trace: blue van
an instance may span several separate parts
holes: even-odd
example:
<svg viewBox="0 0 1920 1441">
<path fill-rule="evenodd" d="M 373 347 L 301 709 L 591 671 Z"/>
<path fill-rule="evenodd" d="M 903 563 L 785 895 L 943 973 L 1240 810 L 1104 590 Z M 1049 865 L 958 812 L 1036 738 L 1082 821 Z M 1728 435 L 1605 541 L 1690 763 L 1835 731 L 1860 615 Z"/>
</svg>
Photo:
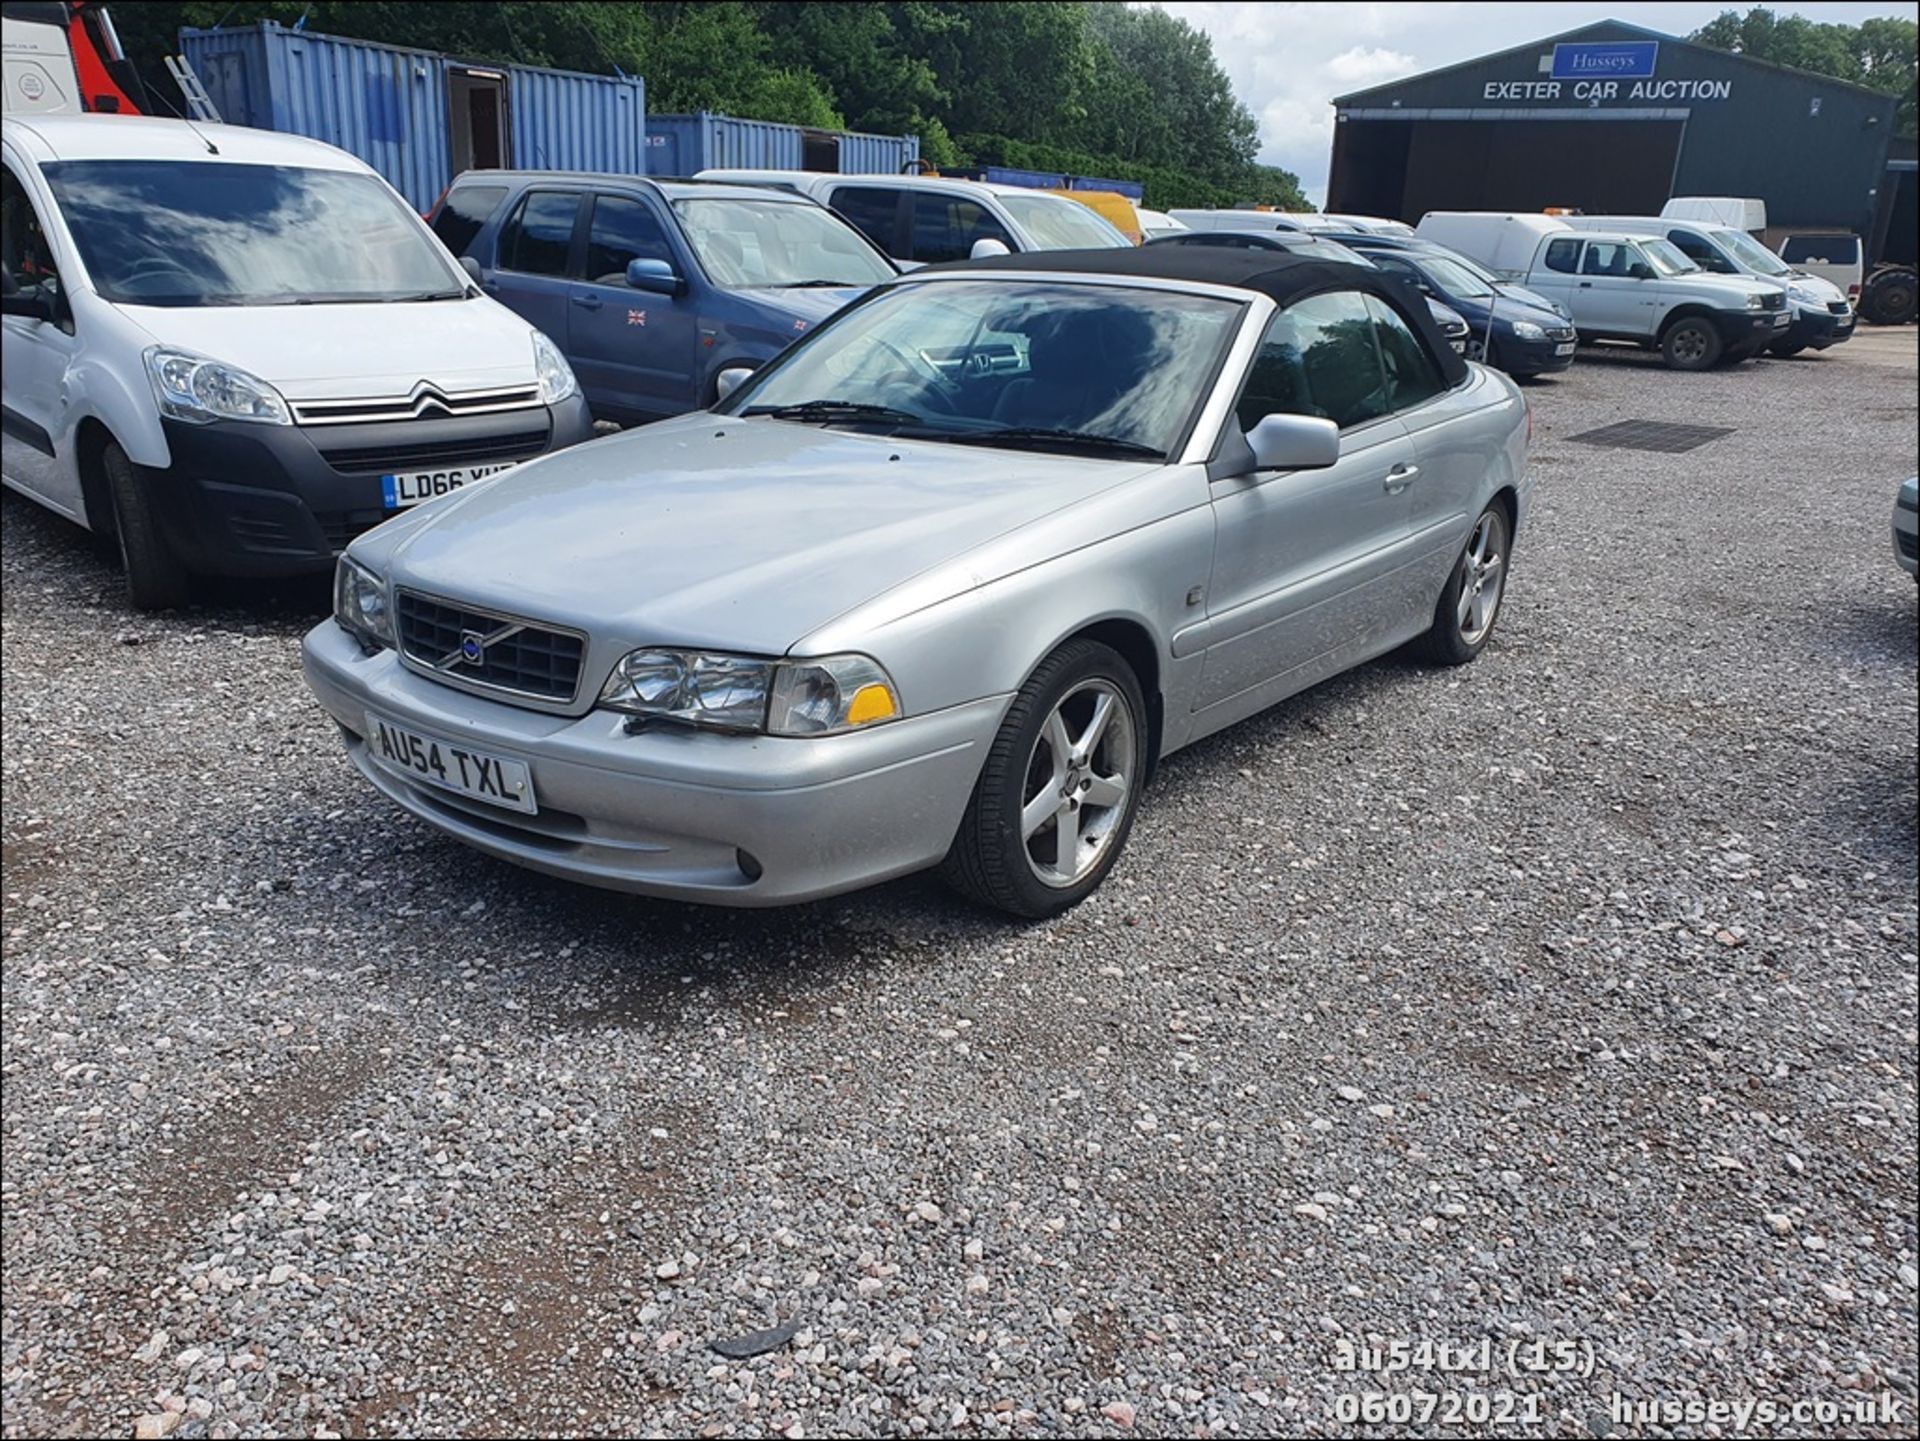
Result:
<svg viewBox="0 0 1920 1441">
<path fill-rule="evenodd" d="M 577 173 L 482 170 L 459 175 L 428 217 L 436 233 L 484 290 L 548 335 L 568 357 L 596 418 L 628 425 L 701 409 L 717 401 L 717 376 L 731 366 L 758 366 L 808 329 L 898 270 L 861 232 L 810 199 L 780 190 Z"/>
</svg>

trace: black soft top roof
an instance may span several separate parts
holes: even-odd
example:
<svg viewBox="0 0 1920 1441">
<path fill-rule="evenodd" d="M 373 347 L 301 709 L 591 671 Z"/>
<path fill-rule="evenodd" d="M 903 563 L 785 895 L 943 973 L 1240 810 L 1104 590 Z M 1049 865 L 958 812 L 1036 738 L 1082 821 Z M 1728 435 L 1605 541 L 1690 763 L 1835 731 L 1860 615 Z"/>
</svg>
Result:
<svg viewBox="0 0 1920 1441">
<path fill-rule="evenodd" d="M 1303 297 L 1332 290 L 1355 290 L 1375 296 L 1390 306 L 1421 336 L 1440 364 L 1449 387 L 1466 377 L 1466 366 L 1439 331 L 1426 304 L 1406 280 L 1382 270 L 1280 250 L 1190 245 L 1150 245 L 1141 247 L 1042 251 L 942 263 L 924 268 L 926 272 L 1043 276 L 1055 273 L 1110 275 L 1116 278 L 1153 278 L 1227 286 L 1263 293 L 1283 307 Z"/>
</svg>

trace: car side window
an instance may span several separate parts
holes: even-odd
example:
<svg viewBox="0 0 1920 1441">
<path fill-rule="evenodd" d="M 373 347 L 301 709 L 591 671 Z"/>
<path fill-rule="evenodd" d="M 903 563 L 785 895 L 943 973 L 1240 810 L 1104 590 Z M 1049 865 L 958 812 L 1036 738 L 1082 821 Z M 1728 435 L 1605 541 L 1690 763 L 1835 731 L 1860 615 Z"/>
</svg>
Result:
<svg viewBox="0 0 1920 1441">
<path fill-rule="evenodd" d="M 59 327 L 71 333 L 73 326 L 62 299 L 60 278 L 41 222 L 23 183 L 10 167 L 0 167 L 0 264 L 23 293 L 42 295 L 54 301 Z"/>
<path fill-rule="evenodd" d="M 502 268 L 535 275 L 566 276 L 573 232 L 583 196 L 577 192 L 555 191 L 532 191 L 504 226 L 499 247 L 499 263 Z"/>
<path fill-rule="evenodd" d="M 634 259 L 660 260 L 678 266 L 660 218 L 645 202 L 630 196 L 596 194 L 590 225 L 584 278 L 594 284 L 623 285 L 628 265 Z"/>
<path fill-rule="evenodd" d="M 896 225 L 901 191 L 892 188 L 869 186 L 846 186 L 837 188 L 831 193 L 830 206 L 864 234 L 886 254 L 896 254 Z"/>
<path fill-rule="evenodd" d="M 1446 388 L 1441 368 L 1426 346 L 1404 319 L 1392 306 L 1376 297 L 1368 296 L 1365 303 L 1373 319 L 1375 336 L 1386 375 L 1389 407 L 1397 412 L 1421 404 Z"/>
<path fill-rule="evenodd" d="M 912 196 L 912 259 L 924 263 L 968 259 L 975 241 L 985 238 L 996 239 L 1013 251 L 1018 248 L 1009 234 L 995 217 L 975 202 L 964 197 L 935 193 L 923 193 Z"/>
<path fill-rule="evenodd" d="M 1857 236 L 1847 235 L 1803 235 L 1789 237 L 1781 249 L 1781 259 L 1789 264 L 1806 263 L 1852 264 L 1858 260 L 1860 243 Z"/>
<path fill-rule="evenodd" d="M 502 185 L 469 185 L 454 187 L 445 197 L 434 217 L 431 228 L 455 257 L 462 256 L 507 196 L 508 188 Z"/>
<path fill-rule="evenodd" d="M 1365 297 L 1354 291 L 1335 291 L 1299 300 L 1273 318 L 1256 354 L 1235 413 L 1244 431 L 1270 413 L 1300 414 L 1331 419 L 1343 429 L 1377 418 L 1393 407 L 1375 333 L 1376 326 Z"/>
<path fill-rule="evenodd" d="M 1685 255 L 1705 270 L 1718 273 L 1732 273 L 1734 268 L 1713 245 L 1697 234 L 1689 231 L 1676 229 L 1669 232 L 1666 238 Z"/>
<path fill-rule="evenodd" d="M 1544 263 L 1547 269 L 1566 274 L 1576 273 L 1581 242 L 1573 238 L 1559 238 L 1550 242 L 1544 257 Z"/>
<path fill-rule="evenodd" d="M 1607 276 L 1626 277 L 1630 272 L 1630 266 L 1635 258 L 1629 246 L 1611 242 L 1590 242 L 1583 257 L 1581 273 L 1590 276 Z"/>
</svg>

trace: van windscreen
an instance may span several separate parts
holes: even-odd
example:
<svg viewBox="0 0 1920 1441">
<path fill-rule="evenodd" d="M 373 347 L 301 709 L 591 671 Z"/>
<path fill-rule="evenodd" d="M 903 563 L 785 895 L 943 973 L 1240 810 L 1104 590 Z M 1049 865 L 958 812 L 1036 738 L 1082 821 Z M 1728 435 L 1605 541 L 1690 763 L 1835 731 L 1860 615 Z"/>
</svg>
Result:
<svg viewBox="0 0 1920 1441">
<path fill-rule="evenodd" d="M 93 284 L 103 297 L 116 303 L 168 307 L 280 305 L 458 299 L 468 293 L 465 278 L 452 271 L 415 216 L 374 176 L 355 172 L 219 162 L 116 160 L 51 162 L 42 168 Z"/>
</svg>

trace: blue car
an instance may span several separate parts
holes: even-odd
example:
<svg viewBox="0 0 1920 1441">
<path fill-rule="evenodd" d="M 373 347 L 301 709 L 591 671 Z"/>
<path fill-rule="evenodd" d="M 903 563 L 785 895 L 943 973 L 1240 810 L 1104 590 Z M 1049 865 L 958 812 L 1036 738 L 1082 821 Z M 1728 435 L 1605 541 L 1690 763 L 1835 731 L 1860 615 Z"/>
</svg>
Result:
<svg viewBox="0 0 1920 1441">
<path fill-rule="evenodd" d="M 634 425 L 699 409 L 716 402 L 721 371 L 757 365 L 898 269 L 856 229 L 812 200 L 779 190 L 576 173 L 484 170 L 458 176 L 428 218 L 437 234 L 484 290 L 543 331 L 567 356 L 596 419 Z"/>
<path fill-rule="evenodd" d="M 1382 268 L 1400 274 L 1426 293 L 1458 311 L 1471 327 L 1467 355 L 1520 378 L 1567 370 L 1575 358 L 1577 336 L 1573 321 L 1562 307 L 1533 291 L 1496 280 L 1476 264 L 1443 247 L 1414 238 L 1353 233 L 1336 237 Z"/>
</svg>

